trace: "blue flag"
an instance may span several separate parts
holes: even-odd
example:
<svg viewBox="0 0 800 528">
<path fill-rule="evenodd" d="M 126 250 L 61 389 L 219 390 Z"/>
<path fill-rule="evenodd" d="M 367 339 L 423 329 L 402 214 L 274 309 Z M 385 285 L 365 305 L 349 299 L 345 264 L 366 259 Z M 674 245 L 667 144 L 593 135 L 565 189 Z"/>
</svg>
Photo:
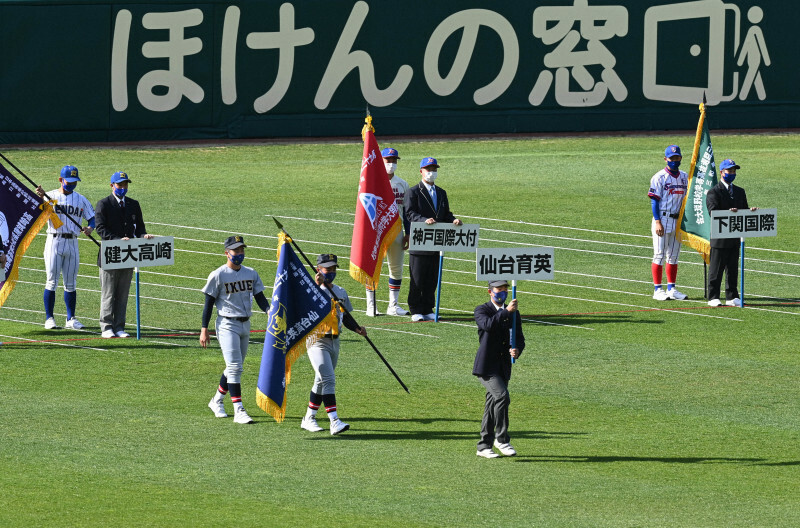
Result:
<svg viewBox="0 0 800 528">
<path fill-rule="evenodd" d="M 278 261 L 257 387 L 257 403 L 260 408 L 274 417 L 277 422 L 283 422 L 286 410 L 286 389 L 291 377 L 291 366 L 306 350 L 312 344 L 324 334 L 338 328 L 338 320 L 335 314 L 332 299 L 323 292 L 306 270 L 291 247 L 291 239 L 281 232 L 278 245 Z"/>
</svg>

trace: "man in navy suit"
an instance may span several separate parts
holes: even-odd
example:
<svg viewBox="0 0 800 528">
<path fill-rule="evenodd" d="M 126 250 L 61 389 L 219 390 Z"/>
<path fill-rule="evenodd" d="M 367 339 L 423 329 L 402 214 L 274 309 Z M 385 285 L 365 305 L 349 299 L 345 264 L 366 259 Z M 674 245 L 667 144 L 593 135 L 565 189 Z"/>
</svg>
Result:
<svg viewBox="0 0 800 528">
<path fill-rule="evenodd" d="M 125 172 L 115 172 L 111 177 L 111 194 L 98 202 L 95 209 L 96 231 L 102 240 L 128 240 L 132 238 L 153 238 L 153 235 L 147 234 L 139 202 L 126 196 L 130 179 Z M 124 331 L 128 297 L 134 268 L 104 270 L 101 266 L 101 256 L 98 252 L 98 261 L 101 289 L 100 325 L 102 338 L 126 338 L 130 335 Z"/>
<path fill-rule="evenodd" d="M 742 306 L 737 286 L 738 272 L 739 242 L 736 238 L 715 239 L 711 238 L 710 245 L 709 294 L 708 306 L 721 306 L 720 295 L 723 270 L 726 275 L 726 306 Z M 729 210 L 736 213 L 739 209 L 748 209 L 748 202 L 744 188 L 732 185 L 739 167 L 732 159 L 726 159 L 720 165 L 721 181 L 707 193 L 706 202 L 709 212 L 716 210 Z M 752 211 L 758 210 L 753 206 Z"/>
<path fill-rule="evenodd" d="M 508 385 L 511 375 L 511 358 L 518 358 L 526 346 L 516 299 L 505 304 L 508 293 L 508 284 L 505 280 L 488 281 L 490 301 L 476 307 L 474 317 L 478 327 L 479 345 L 473 368 L 473 375 L 477 376 L 486 389 L 485 405 L 481 428 L 481 437 L 477 447 L 477 456 L 487 458 L 496 458 L 500 456 L 492 450 L 493 446 L 505 456 L 516 456 L 516 450 L 511 446 L 508 431 L 508 411 L 510 400 Z M 516 324 L 516 348 L 511 348 L 510 337 L 512 322 L 512 315 L 517 311 Z"/>
<path fill-rule="evenodd" d="M 424 222 L 430 225 L 439 222 L 451 222 L 457 226 L 463 223 L 450 210 L 446 191 L 433 184 L 437 177 L 439 164 L 435 158 L 425 157 L 420 164 L 421 182 L 410 189 L 409 203 L 405 212 L 408 222 Z M 434 251 L 409 251 L 410 281 L 408 299 L 409 309 L 412 315 L 412 321 L 435 320 L 434 308 L 439 269 L 439 254 Z"/>
</svg>

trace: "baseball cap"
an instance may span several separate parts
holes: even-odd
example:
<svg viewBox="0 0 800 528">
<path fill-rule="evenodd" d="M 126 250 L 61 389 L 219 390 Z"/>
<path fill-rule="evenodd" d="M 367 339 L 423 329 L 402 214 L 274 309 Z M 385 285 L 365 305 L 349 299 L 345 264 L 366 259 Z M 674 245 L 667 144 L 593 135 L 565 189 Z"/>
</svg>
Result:
<svg viewBox="0 0 800 528">
<path fill-rule="evenodd" d="M 401 159 L 398 154 L 397 150 L 393 148 L 384 148 L 381 153 L 383 158 L 390 157 L 396 157 L 397 159 Z"/>
<path fill-rule="evenodd" d="M 439 165 L 436 159 L 432 157 L 426 157 L 421 160 L 420 164 L 420 168 L 424 168 L 429 166 L 434 165 L 439 168 Z"/>
<path fill-rule="evenodd" d="M 740 169 L 741 167 L 736 164 L 732 159 L 726 159 L 720 164 L 719 169 L 721 170 L 725 170 L 734 168 L 735 169 Z"/>
<path fill-rule="evenodd" d="M 668 158 L 675 155 L 682 156 L 680 147 L 676 145 L 669 145 L 665 150 L 665 158 Z"/>
<path fill-rule="evenodd" d="M 111 177 L 110 181 L 113 185 L 114 184 L 126 181 L 130 181 L 129 177 L 128 177 L 127 173 L 120 171 L 116 171 Z"/>
<path fill-rule="evenodd" d="M 229 236 L 225 241 L 224 247 L 226 250 L 231 249 L 236 249 L 240 247 L 248 247 L 244 243 L 242 236 L 237 235 L 235 236 Z"/>
<path fill-rule="evenodd" d="M 505 280 L 496 280 L 492 281 L 488 281 L 488 286 L 491 288 L 499 287 L 508 285 L 508 282 Z"/>
<path fill-rule="evenodd" d="M 317 266 L 323 267 L 328 268 L 326 267 L 338 266 L 337 260 L 337 256 L 333 254 L 320 254 L 317 258 Z"/>
<path fill-rule="evenodd" d="M 69 183 L 81 181 L 78 175 L 78 169 L 74 166 L 70 165 L 66 165 L 61 169 L 60 176 L 64 180 Z"/>
</svg>

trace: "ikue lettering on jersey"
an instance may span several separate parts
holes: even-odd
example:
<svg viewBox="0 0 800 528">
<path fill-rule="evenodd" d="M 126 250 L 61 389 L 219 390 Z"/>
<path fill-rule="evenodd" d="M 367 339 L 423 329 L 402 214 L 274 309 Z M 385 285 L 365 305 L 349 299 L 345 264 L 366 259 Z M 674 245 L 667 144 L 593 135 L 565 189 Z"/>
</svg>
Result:
<svg viewBox="0 0 800 528">
<path fill-rule="evenodd" d="M 228 282 L 224 283 L 225 294 L 239 293 L 244 292 L 252 292 L 254 280 L 240 280 L 238 281 Z"/>
<path fill-rule="evenodd" d="M 209 275 L 206 285 L 202 288 L 202 292 L 210 295 L 215 298 L 215 305 L 219 316 L 226 317 L 250 317 L 252 312 L 253 296 L 264 291 L 264 286 L 258 273 L 252 268 L 241 266 L 239 270 L 235 270 L 223 264 Z"/>
</svg>

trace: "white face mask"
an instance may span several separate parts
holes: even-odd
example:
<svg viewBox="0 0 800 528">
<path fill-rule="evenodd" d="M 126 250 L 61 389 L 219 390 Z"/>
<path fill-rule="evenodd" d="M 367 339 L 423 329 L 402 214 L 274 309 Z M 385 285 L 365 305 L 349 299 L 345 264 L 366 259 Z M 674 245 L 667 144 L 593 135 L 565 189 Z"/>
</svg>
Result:
<svg viewBox="0 0 800 528">
<path fill-rule="evenodd" d="M 424 181 L 429 184 L 433 184 L 437 177 L 437 171 L 430 171 L 426 173 L 425 173 L 423 177 Z"/>
<path fill-rule="evenodd" d="M 389 175 L 393 175 L 396 170 L 398 164 L 394 163 L 384 163 L 386 170 L 386 171 Z"/>
</svg>

